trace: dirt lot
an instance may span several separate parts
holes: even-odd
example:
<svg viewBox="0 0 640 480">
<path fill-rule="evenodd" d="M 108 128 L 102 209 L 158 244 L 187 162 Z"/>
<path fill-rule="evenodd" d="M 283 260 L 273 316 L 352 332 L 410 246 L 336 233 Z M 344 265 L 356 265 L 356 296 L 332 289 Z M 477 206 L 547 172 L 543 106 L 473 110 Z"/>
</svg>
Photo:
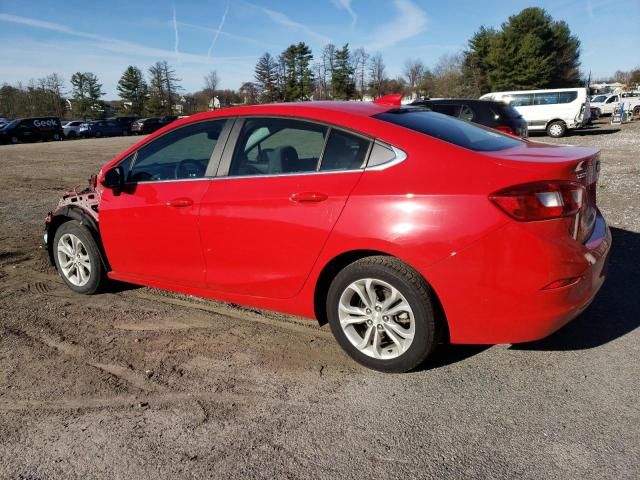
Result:
<svg viewBox="0 0 640 480">
<path fill-rule="evenodd" d="M 614 229 L 614 250 L 608 283 L 588 311 L 558 333 L 539 343 L 517 346 L 449 347 L 418 372 L 405 375 L 384 375 L 361 368 L 345 356 L 333 340 L 327 327 L 319 328 L 315 323 L 142 288 L 120 287 L 92 298 L 72 294 L 48 265 L 39 246 L 44 216 L 65 188 L 85 182 L 105 161 L 137 140 L 129 137 L 0 147 L 0 478 L 24 479 L 73 478 L 508 478 L 640 478 L 640 294 L 640 153 L 640 121 L 616 130 L 607 125 L 565 138 L 561 142 L 601 147 L 603 160 L 599 204 Z"/>
</svg>

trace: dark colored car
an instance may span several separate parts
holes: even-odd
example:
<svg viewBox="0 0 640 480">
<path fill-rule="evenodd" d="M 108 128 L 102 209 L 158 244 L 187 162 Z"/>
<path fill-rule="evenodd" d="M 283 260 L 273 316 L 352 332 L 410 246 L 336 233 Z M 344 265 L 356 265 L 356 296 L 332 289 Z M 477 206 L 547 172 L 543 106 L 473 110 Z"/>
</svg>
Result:
<svg viewBox="0 0 640 480">
<path fill-rule="evenodd" d="M 176 120 L 178 116 L 165 116 L 161 117 L 155 117 L 145 118 L 135 121 L 132 125 L 131 129 L 132 133 L 140 135 L 141 134 L 147 134 L 152 133 L 161 128 Z"/>
<path fill-rule="evenodd" d="M 105 137 L 127 135 L 129 134 L 129 127 L 113 120 L 97 120 L 99 121 L 87 122 L 82 125 L 79 131 L 79 135 L 83 137 Z"/>
<path fill-rule="evenodd" d="M 53 117 L 38 117 L 34 118 L 17 119 L 10 122 L 0 129 L 0 144 L 5 143 L 10 143 L 15 144 L 21 142 L 27 142 L 43 140 L 62 140 L 64 133 L 59 118 Z"/>
<path fill-rule="evenodd" d="M 527 123 L 516 109 L 509 105 L 502 102 L 486 100 L 466 99 L 443 99 L 439 100 L 419 100 L 412 103 L 411 105 L 424 106 L 436 112 L 444 114 L 499 130 L 501 132 L 522 137 L 528 137 L 528 132 Z"/>
<path fill-rule="evenodd" d="M 132 133 L 132 124 L 143 117 L 137 116 L 121 116 L 119 117 L 115 117 L 109 118 L 106 120 L 115 122 L 122 126 L 123 129 L 122 132 L 123 135 L 127 135 Z"/>
</svg>

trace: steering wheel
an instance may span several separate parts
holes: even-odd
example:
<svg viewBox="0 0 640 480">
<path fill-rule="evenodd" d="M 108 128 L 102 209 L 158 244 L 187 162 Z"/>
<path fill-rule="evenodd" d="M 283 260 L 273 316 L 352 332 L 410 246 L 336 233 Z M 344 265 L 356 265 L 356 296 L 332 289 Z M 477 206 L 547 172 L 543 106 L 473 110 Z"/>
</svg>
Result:
<svg viewBox="0 0 640 480">
<path fill-rule="evenodd" d="M 203 176 L 205 172 L 203 166 L 199 161 L 191 159 L 185 159 L 176 164 L 174 172 L 174 178 L 178 179 L 187 178 L 198 178 Z"/>
</svg>

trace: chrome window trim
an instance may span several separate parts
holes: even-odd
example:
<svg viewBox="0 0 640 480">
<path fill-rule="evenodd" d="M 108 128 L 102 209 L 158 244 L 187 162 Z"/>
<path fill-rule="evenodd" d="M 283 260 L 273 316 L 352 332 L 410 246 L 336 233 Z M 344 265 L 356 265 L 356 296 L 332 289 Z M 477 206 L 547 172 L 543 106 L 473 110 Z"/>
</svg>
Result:
<svg viewBox="0 0 640 480">
<path fill-rule="evenodd" d="M 238 116 L 226 145 L 217 174 L 215 178 L 268 178 L 284 176 L 292 176 L 333 173 L 363 172 L 366 168 L 371 151 L 375 142 L 375 138 L 339 125 L 308 118 L 286 115 L 268 114 L 270 115 L 252 115 Z M 258 118 L 263 119 L 269 118 L 286 119 L 319 125 L 327 128 L 323 146 L 320 155 L 318 163 L 315 171 L 259 175 L 230 176 L 229 172 L 238 140 L 244 124 L 245 120 Z M 368 150 L 365 155 L 365 159 L 359 169 L 320 171 L 321 166 L 326 145 L 330 134 L 333 129 L 341 131 L 362 138 L 369 142 Z"/>
<path fill-rule="evenodd" d="M 394 166 L 402 162 L 407 158 L 407 154 L 402 150 L 390 144 L 380 141 L 376 139 L 374 142 L 381 146 L 390 149 L 394 154 L 394 158 L 382 164 L 370 167 L 366 166 L 364 170 L 367 171 L 378 171 L 385 170 Z M 370 153 L 372 149 L 371 147 Z M 368 158 L 367 161 L 368 164 Z"/>
</svg>

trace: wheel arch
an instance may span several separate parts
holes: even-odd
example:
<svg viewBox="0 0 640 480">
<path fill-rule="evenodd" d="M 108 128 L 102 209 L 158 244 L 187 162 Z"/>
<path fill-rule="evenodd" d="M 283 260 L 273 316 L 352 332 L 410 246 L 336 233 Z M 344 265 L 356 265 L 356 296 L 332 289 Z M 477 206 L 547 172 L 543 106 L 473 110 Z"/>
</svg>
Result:
<svg viewBox="0 0 640 480">
<path fill-rule="evenodd" d="M 101 239 L 100 235 L 98 222 L 89 214 L 79 207 L 71 205 L 66 205 L 56 211 L 47 227 L 47 248 L 50 264 L 55 265 L 53 246 L 55 235 L 58 228 L 63 224 L 69 221 L 75 220 L 88 229 L 97 245 L 100 253 L 101 260 L 106 271 L 111 270 L 108 262 Z"/>
<path fill-rule="evenodd" d="M 435 320 L 441 324 L 443 333 L 443 340 L 448 342 L 449 336 L 449 331 L 448 322 L 440 299 L 436 291 L 427 279 L 419 271 L 403 260 L 394 255 L 382 251 L 369 249 L 359 249 L 341 253 L 330 260 L 323 268 L 317 278 L 315 287 L 313 300 L 315 317 L 320 325 L 324 325 L 328 322 L 325 301 L 332 280 L 338 272 L 350 264 L 365 257 L 376 256 L 386 256 L 394 258 L 406 264 L 413 269 L 424 279 L 428 286 L 431 294 L 436 316 Z"/>
</svg>

